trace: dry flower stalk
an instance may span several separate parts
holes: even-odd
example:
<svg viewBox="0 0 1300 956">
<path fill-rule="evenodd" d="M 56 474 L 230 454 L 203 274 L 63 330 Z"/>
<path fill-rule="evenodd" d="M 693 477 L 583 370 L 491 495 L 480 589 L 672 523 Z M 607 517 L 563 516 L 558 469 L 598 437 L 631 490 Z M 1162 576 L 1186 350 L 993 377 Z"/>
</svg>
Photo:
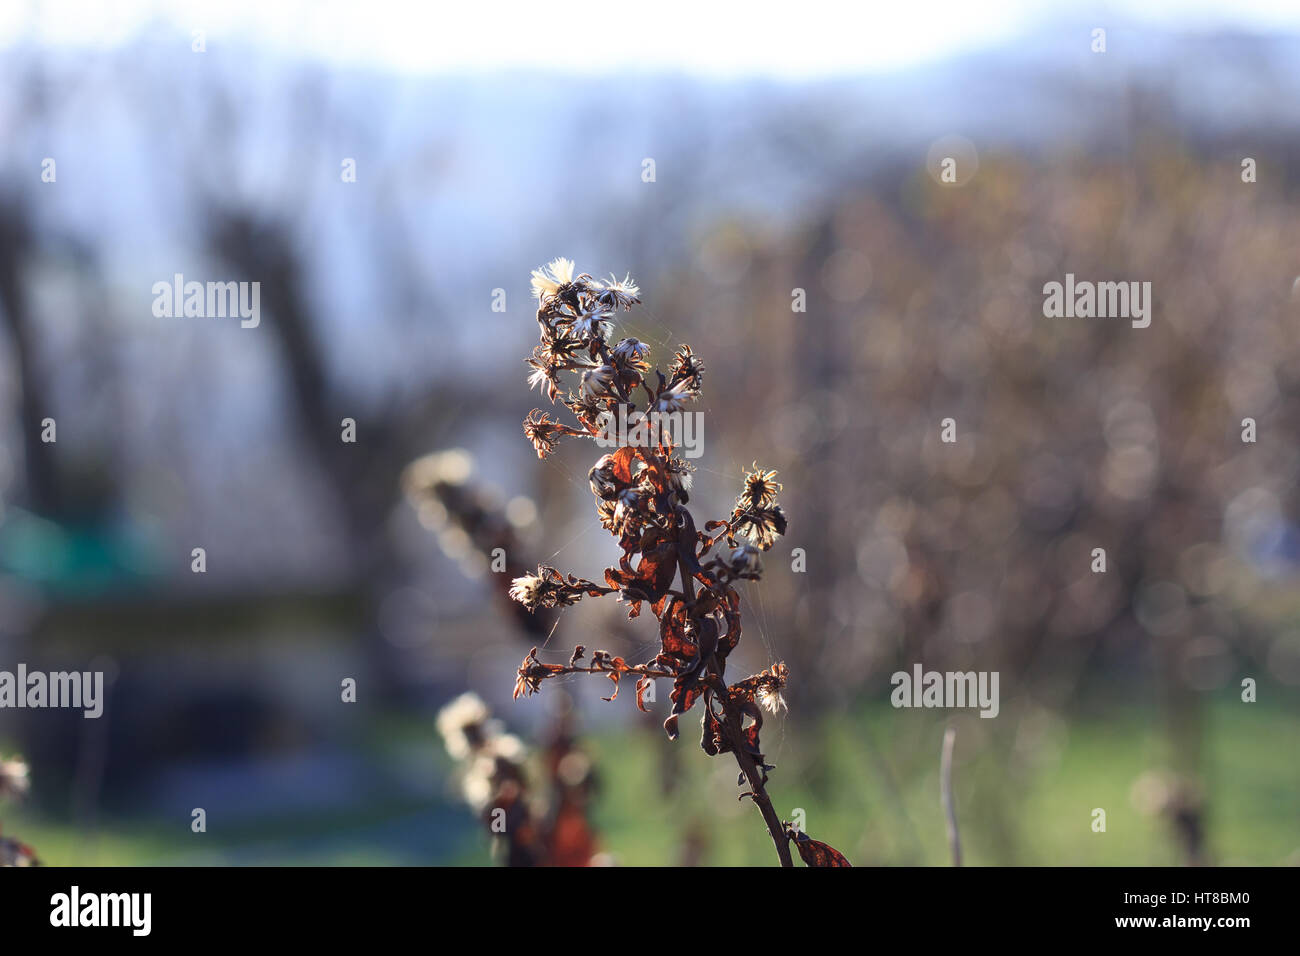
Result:
<svg viewBox="0 0 1300 956">
<path fill-rule="evenodd" d="M 0 799 L 10 798 L 21 800 L 28 794 L 30 787 L 28 764 L 19 757 L 8 759 L 0 758 Z M 40 866 L 41 862 L 32 848 L 16 839 L 0 835 L 0 867 L 19 867 Z"/>
<path fill-rule="evenodd" d="M 793 865 L 789 844 L 793 839 L 807 865 L 848 865 L 841 854 L 798 833 L 778 818 L 765 789 L 769 770 L 759 740 L 764 713 L 784 708 L 781 692 L 789 676 L 784 662 L 729 686 L 725 677 L 726 660 L 741 640 L 740 596 L 733 586 L 738 580 L 757 580 L 761 574 L 760 556 L 786 531 L 787 519 L 776 498 L 781 488 L 773 472 L 755 467 L 746 475 L 732 514 L 699 528 L 687 507 L 693 468 L 675 454 L 671 433 L 657 428 L 646 446 L 624 444 L 599 459 L 588 473 L 599 519 L 623 549 L 617 566 L 605 569 L 604 584 L 568 575 L 546 565 L 513 581 L 509 596 L 530 610 L 570 607 L 584 597 L 617 594 L 634 619 L 648 603 L 659 623 L 661 650 L 651 662 L 636 665 L 599 650 L 584 664 L 585 648 L 578 645 L 567 664 L 542 663 L 534 647 L 518 670 L 515 697 L 536 693 L 546 679 L 573 673 L 603 674 L 614 683 L 613 700 L 624 677 L 635 677 L 638 707 L 645 711 L 644 694 L 656 677 L 673 680 L 672 709 L 663 726 L 671 739 L 677 738 L 679 718 L 700 701 L 703 705 L 701 747 L 710 755 L 733 753 L 749 796 L 759 808 L 783 866 Z M 609 344 L 616 316 L 640 302 L 638 288 L 628 279 L 597 280 L 586 274 L 574 275 L 574 262 L 561 258 L 531 275 L 541 342 L 526 361 L 532 370 L 528 383 L 570 410 L 578 425 L 570 426 L 535 408 L 523 421 L 523 431 L 540 458 L 546 458 L 565 437 L 601 437 L 611 417 L 678 412 L 700 395 L 704 368 L 689 346 L 679 346 L 666 373 L 650 369 L 648 346 L 632 337 Z M 576 390 L 563 384 L 563 375 L 577 376 Z"/>
<path fill-rule="evenodd" d="M 592 764 L 577 744 L 567 712 L 557 721 L 542 754 L 544 793 L 538 792 L 536 767 L 530 772 L 528 750 L 519 738 L 507 732 L 478 696 L 469 691 L 444 706 L 437 717 L 437 726 L 449 754 L 460 764 L 459 777 L 463 798 L 479 815 L 494 840 L 495 852 L 506 866 L 595 866 L 602 858 L 597 853 L 596 836 L 588 817 L 588 807 L 595 780 Z"/>
</svg>

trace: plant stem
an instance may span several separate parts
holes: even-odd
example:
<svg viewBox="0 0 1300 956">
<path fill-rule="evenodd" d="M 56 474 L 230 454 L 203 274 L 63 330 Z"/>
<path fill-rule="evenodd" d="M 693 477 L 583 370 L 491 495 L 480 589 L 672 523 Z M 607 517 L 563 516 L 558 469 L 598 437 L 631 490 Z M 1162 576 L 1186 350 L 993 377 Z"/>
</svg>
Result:
<svg viewBox="0 0 1300 956">
<path fill-rule="evenodd" d="M 760 811 L 776 849 L 782 867 L 793 867 L 789 844 L 782 821 L 776 813 L 766 792 L 761 772 L 748 752 L 742 731 L 742 714 L 732 706 L 729 693 L 725 693 L 727 685 L 715 657 L 710 659 L 709 667 L 723 688 L 724 693 L 715 696 L 723 710 L 722 725 L 738 764 L 750 787 L 750 796 Z M 679 550 L 678 567 L 687 601 L 694 601 L 695 584 L 685 559 L 684 552 Z"/>
<path fill-rule="evenodd" d="M 956 817 L 954 800 L 951 781 L 953 754 L 956 732 L 954 727 L 948 727 L 945 733 L 942 750 L 941 761 L 941 799 L 946 816 L 948 838 L 953 859 L 953 865 L 958 867 L 962 866 L 962 852 Z"/>
<path fill-rule="evenodd" d="M 741 730 L 741 715 L 727 700 L 722 700 L 723 714 L 723 726 L 738 764 L 750 787 L 750 795 L 762 815 L 783 867 L 792 867 L 793 864 L 785 829 L 766 792 L 761 772 L 747 750 Z"/>
</svg>

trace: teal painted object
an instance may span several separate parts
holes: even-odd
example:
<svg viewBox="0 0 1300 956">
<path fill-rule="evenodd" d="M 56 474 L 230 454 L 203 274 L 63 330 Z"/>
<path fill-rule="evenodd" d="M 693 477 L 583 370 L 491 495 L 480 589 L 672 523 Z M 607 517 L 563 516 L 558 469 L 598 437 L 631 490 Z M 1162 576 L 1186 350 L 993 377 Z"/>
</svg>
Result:
<svg viewBox="0 0 1300 956">
<path fill-rule="evenodd" d="M 161 549 L 136 527 L 113 521 L 63 523 L 44 518 L 22 509 L 9 508 L 0 521 L 0 570 L 53 594 L 69 596 L 91 595 L 140 585 L 158 577 L 162 571 Z"/>
</svg>

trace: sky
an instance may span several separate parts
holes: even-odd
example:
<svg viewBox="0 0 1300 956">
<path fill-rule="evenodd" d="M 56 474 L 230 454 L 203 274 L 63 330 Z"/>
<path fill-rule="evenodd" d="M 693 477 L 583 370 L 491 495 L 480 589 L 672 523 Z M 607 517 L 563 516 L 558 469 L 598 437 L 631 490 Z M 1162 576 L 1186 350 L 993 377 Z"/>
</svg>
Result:
<svg viewBox="0 0 1300 956">
<path fill-rule="evenodd" d="M 33 39 L 43 45 L 98 49 L 124 44 L 149 24 L 165 23 L 187 44 L 198 30 L 208 48 L 252 40 L 292 56 L 413 74 L 467 74 L 515 68 L 586 74 L 633 70 L 672 71 L 719 78 L 760 76 L 794 79 L 861 74 L 919 66 L 960 53 L 1014 40 L 1047 19 L 1113 29 L 1129 22 L 1197 32 L 1226 28 L 1266 32 L 1300 30 L 1300 3 L 1295 0 L 986 0 L 912 0 L 801 0 L 797 3 L 762 0 L 568 0 L 562 3 L 491 2 L 487 0 L 367 0 L 363 3 L 334 0 L 219 0 L 212 2 L 141 0 L 0 0 L 0 48 Z"/>
</svg>

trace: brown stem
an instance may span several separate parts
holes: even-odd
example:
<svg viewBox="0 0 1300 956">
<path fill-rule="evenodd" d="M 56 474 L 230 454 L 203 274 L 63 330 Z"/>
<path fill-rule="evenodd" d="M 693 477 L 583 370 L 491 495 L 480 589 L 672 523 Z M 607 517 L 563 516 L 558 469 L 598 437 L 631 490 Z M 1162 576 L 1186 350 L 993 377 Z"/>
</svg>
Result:
<svg viewBox="0 0 1300 956">
<path fill-rule="evenodd" d="M 777 851 L 781 866 L 792 868 L 793 864 L 784 825 L 774 809 L 765 789 L 762 773 L 747 749 L 741 728 L 742 715 L 731 703 L 729 695 L 716 697 L 723 709 L 723 728 L 738 764 L 750 787 L 750 796 L 760 811 Z"/>
<path fill-rule="evenodd" d="M 716 656 L 710 660 L 710 670 L 717 676 L 724 692 L 714 696 L 723 709 L 723 731 L 749 786 L 749 794 L 767 826 L 767 830 L 776 846 L 776 856 L 781 858 L 781 866 L 795 866 L 790 854 L 790 842 L 781 819 L 772 808 L 772 801 L 763 785 L 763 775 L 745 745 L 745 736 L 741 731 L 741 714 L 732 703 Z M 695 601 L 695 584 L 679 544 L 677 567 L 681 575 L 681 586 L 688 601 Z"/>
<path fill-rule="evenodd" d="M 583 673 L 588 674 L 601 674 L 626 673 L 651 678 L 675 679 L 678 675 L 674 671 L 649 669 L 639 665 L 630 665 L 621 670 L 617 668 L 598 665 L 585 666 L 575 665 L 564 665 L 562 669 L 553 671 L 549 676 L 554 676 Z"/>
<path fill-rule="evenodd" d="M 762 815 L 776 849 L 781 866 L 791 868 L 793 864 L 784 825 L 776 813 L 766 792 L 761 772 L 748 752 L 742 730 L 742 715 L 732 704 L 726 683 L 716 657 L 710 659 L 710 670 L 715 674 L 723 692 L 715 695 L 723 711 L 722 725 L 738 764 L 750 787 L 750 795 Z M 693 602 L 695 590 L 693 578 L 688 569 L 685 558 L 679 549 L 678 564 L 684 590 L 689 600 Z"/>
</svg>

